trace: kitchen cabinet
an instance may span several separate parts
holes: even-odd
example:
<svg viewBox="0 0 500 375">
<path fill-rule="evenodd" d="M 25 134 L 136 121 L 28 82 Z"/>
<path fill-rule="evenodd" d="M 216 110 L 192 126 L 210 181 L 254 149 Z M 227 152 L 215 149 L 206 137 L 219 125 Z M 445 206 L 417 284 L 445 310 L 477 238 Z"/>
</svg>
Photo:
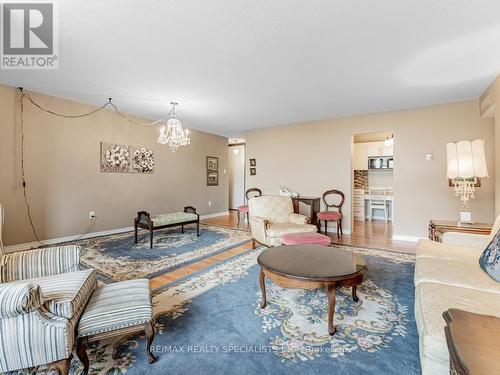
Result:
<svg viewBox="0 0 500 375">
<path fill-rule="evenodd" d="M 382 146 L 383 146 L 382 142 L 369 142 L 371 143 L 367 143 L 367 156 L 381 156 L 382 154 Z"/>
<path fill-rule="evenodd" d="M 383 149 L 383 156 L 393 156 L 394 154 L 393 145 L 389 146 L 385 146 L 384 144 Z"/>
<path fill-rule="evenodd" d="M 394 152 L 393 149 L 393 145 L 389 146 L 385 146 L 383 142 L 371 142 L 367 143 L 367 156 L 393 156 Z"/>
<path fill-rule="evenodd" d="M 368 168 L 368 154 L 367 143 L 355 143 L 353 146 L 352 170 L 367 170 Z"/>
<path fill-rule="evenodd" d="M 357 221 L 364 221 L 365 219 L 365 190 L 363 189 L 354 189 L 354 199 L 353 201 L 354 205 L 353 209 L 354 213 L 354 220 Z"/>
</svg>

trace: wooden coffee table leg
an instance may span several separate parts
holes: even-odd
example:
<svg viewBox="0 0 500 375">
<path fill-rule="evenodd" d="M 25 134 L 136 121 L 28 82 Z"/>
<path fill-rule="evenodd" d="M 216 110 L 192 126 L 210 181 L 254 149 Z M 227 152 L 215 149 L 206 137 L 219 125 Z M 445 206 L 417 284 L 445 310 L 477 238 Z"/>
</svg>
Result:
<svg viewBox="0 0 500 375">
<path fill-rule="evenodd" d="M 353 285 L 352 288 L 352 297 L 355 302 L 358 302 L 359 300 L 358 296 L 357 295 L 357 285 Z"/>
<path fill-rule="evenodd" d="M 328 283 L 327 286 L 328 301 L 329 305 L 328 320 L 328 330 L 330 335 L 334 335 L 336 333 L 336 329 L 333 323 L 334 314 L 335 310 L 336 296 L 336 290 L 335 283 Z"/>
<path fill-rule="evenodd" d="M 260 274 L 260 278 L 259 278 L 261 290 L 262 292 L 262 297 L 261 308 L 265 308 L 267 304 L 266 298 L 265 279 L 265 275 L 261 267 Z"/>
</svg>

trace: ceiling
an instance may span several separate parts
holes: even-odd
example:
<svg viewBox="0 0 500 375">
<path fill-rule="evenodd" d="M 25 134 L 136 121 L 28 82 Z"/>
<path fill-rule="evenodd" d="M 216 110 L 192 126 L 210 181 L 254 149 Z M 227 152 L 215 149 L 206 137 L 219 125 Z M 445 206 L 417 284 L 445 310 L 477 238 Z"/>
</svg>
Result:
<svg viewBox="0 0 500 375">
<path fill-rule="evenodd" d="M 384 141 L 389 138 L 393 137 L 393 131 L 384 131 L 382 132 L 362 133 L 354 135 L 354 143 L 379 142 Z"/>
<path fill-rule="evenodd" d="M 164 116 L 172 100 L 178 101 L 177 115 L 186 127 L 232 137 L 242 136 L 246 130 L 284 124 L 413 107 L 478 97 L 500 70 L 500 0 L 382 0 L 372 1 L 308 0 L 185 0 L 179 1 L 81 0 L 59 1 L 59 71 L 0 71 L 0 82 L 96 105 L 104 103 L 110 95 L 122 110 L 154 119 Z"/>
</svg>

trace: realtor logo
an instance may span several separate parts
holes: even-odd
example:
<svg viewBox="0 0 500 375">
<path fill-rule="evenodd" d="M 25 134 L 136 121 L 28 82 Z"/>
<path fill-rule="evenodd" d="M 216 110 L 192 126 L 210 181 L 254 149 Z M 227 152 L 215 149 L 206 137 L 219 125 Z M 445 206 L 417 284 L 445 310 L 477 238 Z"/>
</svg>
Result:
<svg viewBox="0 0 500 375">
<path fill-rule="evenodd" d="M 55 11 L 53 2 L 37 2 L 30 3 L 13 1 L 1 4 L 1 19 L 2 25 L 1 30 L 2 34 L 1 39 L 1 58 L 0 69 L 58 69 L 58 58 L 57 54 L 58 44 Z"/>
</svg>

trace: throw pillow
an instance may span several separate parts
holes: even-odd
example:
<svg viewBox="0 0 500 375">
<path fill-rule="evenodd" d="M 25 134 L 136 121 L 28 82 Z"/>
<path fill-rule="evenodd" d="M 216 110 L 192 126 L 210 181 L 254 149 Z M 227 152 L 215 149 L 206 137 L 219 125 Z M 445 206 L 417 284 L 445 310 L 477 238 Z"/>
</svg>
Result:
<svg viewBox="0 0 500 375">
<path fill-rule="evenodd" d="M 490 276 L 498 282 L 500 282 L 500 231 L 498 231 L 482 254 L 479 260 L 479 263 L 482 269 Z"/>
</svg>

